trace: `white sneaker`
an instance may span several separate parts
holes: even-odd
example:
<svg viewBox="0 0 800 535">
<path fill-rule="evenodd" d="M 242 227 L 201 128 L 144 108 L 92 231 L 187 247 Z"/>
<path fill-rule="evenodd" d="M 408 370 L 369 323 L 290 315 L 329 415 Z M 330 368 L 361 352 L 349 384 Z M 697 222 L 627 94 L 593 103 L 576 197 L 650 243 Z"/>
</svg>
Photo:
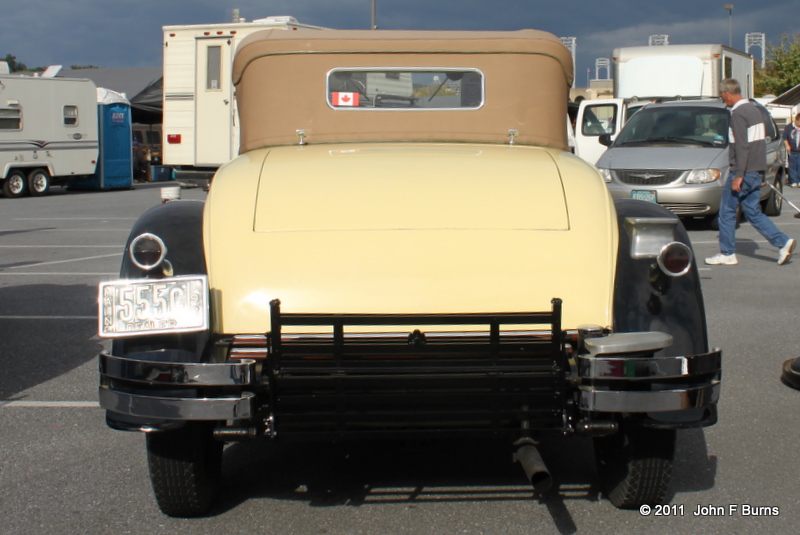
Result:
<svg viewBox="0 0 800 535">
<path fill-rule="evenodd" d="M 727 255 L 720 253 L 716 255 L 711 257 L 705 258 L 705 264 L 712 265 L 735 265 L 739 263 L 735 254 Z"/>
<path fill-rule="evenodd" d="M 788 261 L 791 257 L 796 244 L 796 240 L 790 239 L 779 251 L 778 265 L 782 265 Z"/>
</svg>

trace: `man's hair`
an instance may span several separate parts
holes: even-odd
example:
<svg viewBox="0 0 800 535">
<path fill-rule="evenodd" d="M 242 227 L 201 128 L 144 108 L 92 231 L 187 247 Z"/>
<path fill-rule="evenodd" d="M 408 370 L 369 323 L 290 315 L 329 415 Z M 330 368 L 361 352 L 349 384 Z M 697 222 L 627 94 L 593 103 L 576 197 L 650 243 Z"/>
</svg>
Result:
<svg viewBox="0 0 800 535">
<path fill-rule="evenodd" d="M 739 83 L 736 79 L 731 78 L 727 78 L 722 80 L 720 87 L 720 93 L 727 91 L 733 95 L 741 95 L 741 87 Z"/>
</svg>

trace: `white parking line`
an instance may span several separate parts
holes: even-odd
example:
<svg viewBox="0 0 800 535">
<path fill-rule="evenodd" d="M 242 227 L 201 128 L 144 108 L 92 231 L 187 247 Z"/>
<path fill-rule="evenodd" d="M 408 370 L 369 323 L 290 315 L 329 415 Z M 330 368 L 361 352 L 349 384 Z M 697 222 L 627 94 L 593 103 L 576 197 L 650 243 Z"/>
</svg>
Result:
<svg viewBox="0 0 800 535">
<path fill-rule="evenodd" d="M 42 272 L 12 273 L 0 271 L 0 276 L 46 276 L 50 277 L 55 276 L 78 276 L 105 277 L 110 276 L 119 278 L 119 272 Z"/>
<path fill-rule="evenodd" d="M 137 217 L 55 217 L 51 218 L 12 218 L 12 220 L 19 221 L 74 221 L 90 220 L 107 221 L 118 221 L 137 220 Z"/>
<path fill-rule="evenodd" d="M 0 320 L 72 320 L 76 319 L 85 320 L 97 320 L 97 316 L 66 316 L 62 315 L 58 316 L 55 315 L 51 316 L 45 316 L 29 315 L 25 316 L 19 315 L 7 315 L 5 316 L 0 316 Z"/>
<path fill-rule="evenodd" d="M 0 248 L 67 248 L 71 249 L 80 248 L 113 248 L 117 249 L 121 247 L 118 243 L 117 245 L 0 245 Z"/>
<path fill-rule="evenodd" d="M 99 402 L 95 401 L 12 401 L 4 401 L 0 400 L 0 408 L 99 408 Z"/>
<path fill-rule="evenodd" d="M 5 269 L 23 269 L 32 267 L 36 266 L 37 267 L 48 265 L 52 265 L 65 263 L 78 262 L 97 259 L 114 257 L 124 255 L 120 252 L 111 254 L 86 257 L 75 259 L 64 260 L 45 262 L 40 262 L 30 265 L 12 266 Z"/>
</svg>

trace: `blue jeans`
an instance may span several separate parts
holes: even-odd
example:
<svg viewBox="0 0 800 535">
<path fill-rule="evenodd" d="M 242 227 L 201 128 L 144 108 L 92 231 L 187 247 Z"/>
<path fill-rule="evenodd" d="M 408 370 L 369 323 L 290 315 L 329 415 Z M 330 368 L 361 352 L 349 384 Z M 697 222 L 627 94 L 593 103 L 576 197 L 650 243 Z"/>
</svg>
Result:
<svg viewBox="0 0 800 535">
<path fill-rule="evenodd" d="M 800 153 L 789 153 L 789 167 L 788 172 L 789 176 L 790 184 L 800 184 Z"/>
<path fill-rule="evenodd" d="M 734 177 L 731 172 L 724 187 L 719 214 L 719 238 L 721 254 L 730 255 L 736 253 L 735 236 L 735 223 L 737 207 L 741 206 L 742 212 L 755 229 L 772 245 L 779 248 L 783 247 L 789 240 L 788 236 L 781 232 L 768 217 L 762 213 L 760 205 L 760 192 L 762 181 L 762 173 L 754 172 L 744 174 L 744 180 L 741 192 L 734 192 L 731 188 L 731 183 Z"/>
</svg>

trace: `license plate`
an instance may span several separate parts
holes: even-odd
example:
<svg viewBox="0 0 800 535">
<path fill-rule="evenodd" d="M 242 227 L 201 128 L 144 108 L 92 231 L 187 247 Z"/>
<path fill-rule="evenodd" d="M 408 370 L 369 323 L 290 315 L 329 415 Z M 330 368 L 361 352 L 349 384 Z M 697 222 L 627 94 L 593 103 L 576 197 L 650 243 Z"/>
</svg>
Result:
<svg viewBox="0 0 800 535">
<path fill-rule="evenodd" d="M 656 203 L 657 201 L 657 195 L 656 191 L 652 190 L 633 190 L 630 198 L 640 200 Z"/>
<path fill-rule="evenodd" d="M 99 287 L 99 337 L 119 337 L 152 334 L 202 331 L 208 329 L 208 284 L 206 276 L 188 276 L 157 280 L 146 279 L 124 280 L 101 283 Z"/>
</svg>

